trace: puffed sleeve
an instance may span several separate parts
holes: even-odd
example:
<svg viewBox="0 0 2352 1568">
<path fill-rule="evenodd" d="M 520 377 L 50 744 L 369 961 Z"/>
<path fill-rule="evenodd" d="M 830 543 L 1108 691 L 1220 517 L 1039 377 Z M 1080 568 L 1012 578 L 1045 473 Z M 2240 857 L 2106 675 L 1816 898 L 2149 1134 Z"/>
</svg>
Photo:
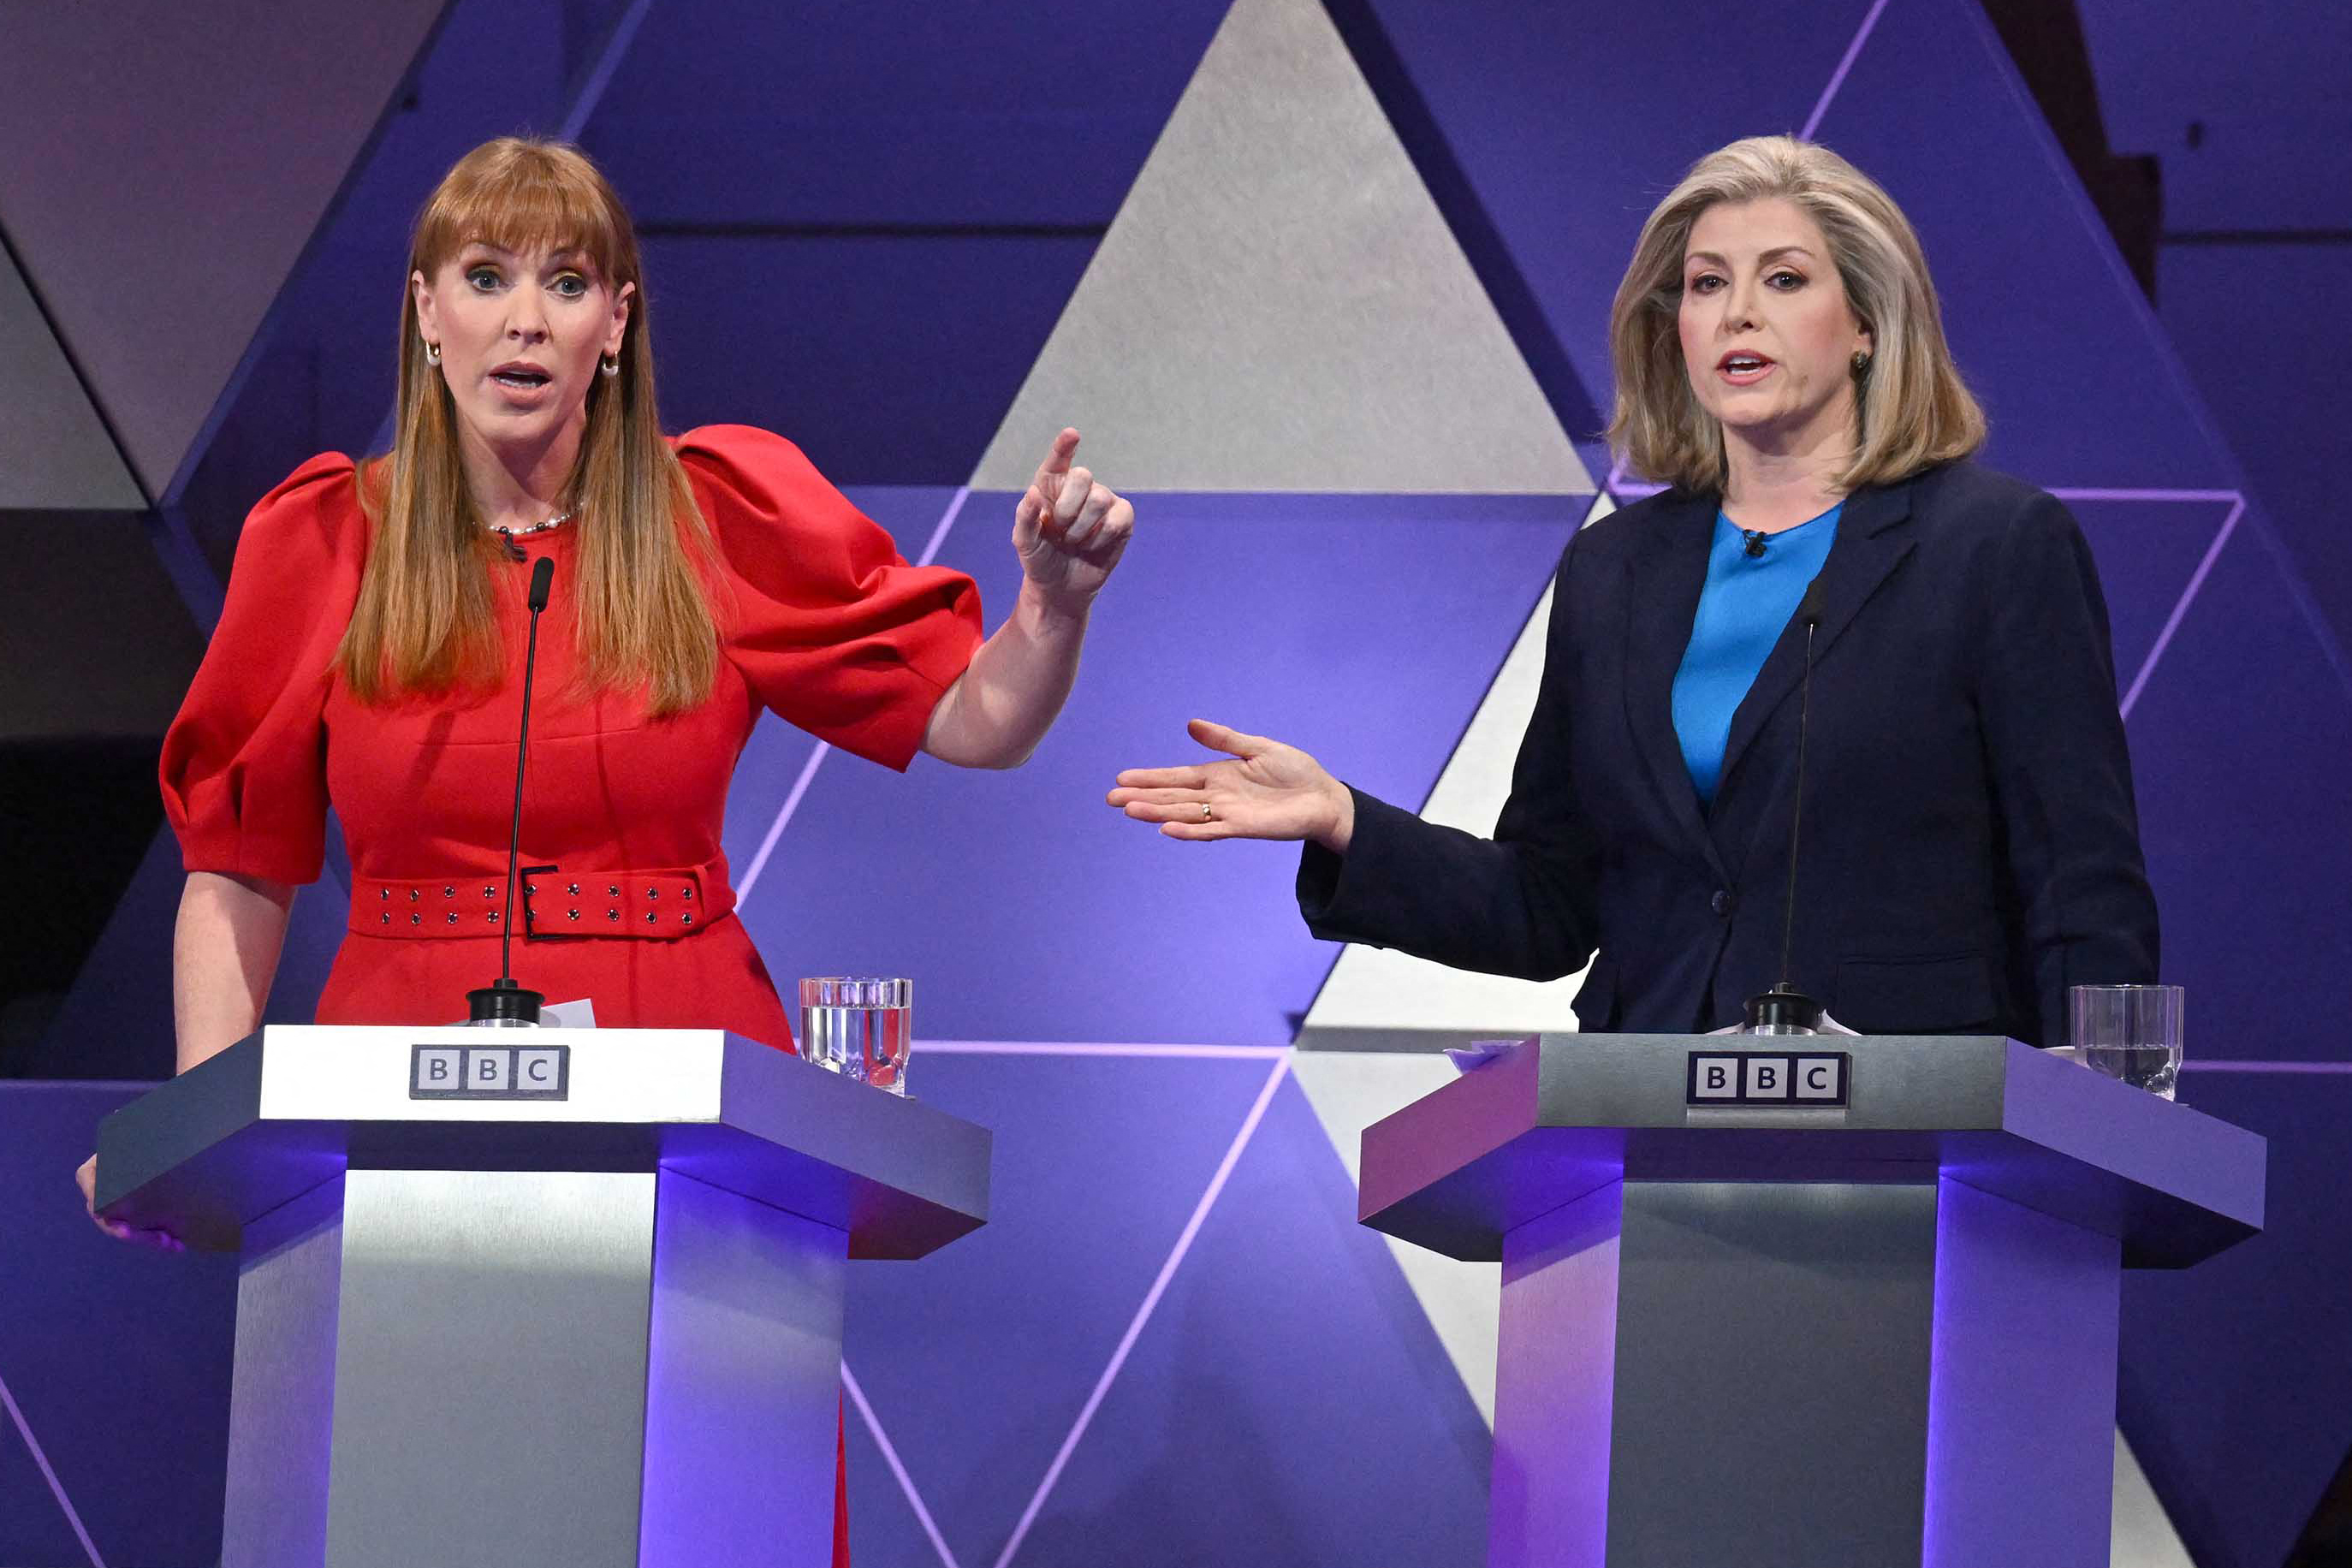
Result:
<svg viewBox="0 0 2352 1568">
<path fill-rule="evenodd" d="M 239 537 L 223 613 L 184 703 L 164 738 L 160 770 L 163 799 L 187 870 L 229 873 L 296 885 L 316 879 L 322 864 L 326 795 L 323 712 L 333 658 L 355 600 L 365 541 L 351 458 L 328 453 L 306 463 L 252 510 Z"/>
<path fill-rule="evenodd" d="M 724 649 L 760 701 L 790 722 L 835 745 L 898 770 L 906 768 L 920 747 L 934 706 L 966 668 L 982 638 L 979 591 L 970 576 L 946 568 L 908 566 L 888 535 L 824 479 L 794 445 L 773 434 L 746 426 L 706 426 L 679 437 L 677 449 L 719 547 L 730 601 L 719 606 Z"/>
</svg>

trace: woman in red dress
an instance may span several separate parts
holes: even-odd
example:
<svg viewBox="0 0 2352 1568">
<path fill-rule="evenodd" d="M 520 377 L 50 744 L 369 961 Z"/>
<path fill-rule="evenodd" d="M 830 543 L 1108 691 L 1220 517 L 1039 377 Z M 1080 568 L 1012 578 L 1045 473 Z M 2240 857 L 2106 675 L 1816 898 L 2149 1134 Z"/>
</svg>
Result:
<svg viewBox="0 0 2352 1568">
<path fill-rule="evenodd" d="M 761 710 L 770 710 L 828 742 L 899 770 L 920 750 L 959 766 L 1016 766 L 1045 733 L 1072 686 L 1091 602 L 1126 546 L 1133 509 L 1072 463 L 1078 434 L 1063 430 L 1014 511 L 1024 584 L 1013 616 L 983 641 L 976 585 L 959 572 L 913 566 L 786 441 L 756 428 L 716 426 L 667 439 L 657 426 L 646 308 L 632 222 L 600 172 L 567 145 L 502 138 L 459 161 L 419 216 L 403 314 L 396 444 L 386 458 L 313 458 L 258 504 L 244 527 L 221 623 L 162 753 L 162 788 L 188 874 L 173 941 L 177 1062 L 183 1071 L 252 1032 L 263 1014 L 295 887 L 320 875 L 328 806 L 341 818 L 352 875 L 350 924 L 318 1007 L 319 1022 L 432 1025 L 465 1016 L 467 992 L 498 973 L 530 578 L 538 559 L 555 563 L 551 608 L 541 620 L 520 849 L 532 872 L 513 902 L 531 938 L 513 947 L 517 980 L 553 1000 L 589 997 L 601 1026 L 723 1027 L 791 1049 L 785 1010 L 734 908 L 720 831 L 730 774 Z"/>
</svg>

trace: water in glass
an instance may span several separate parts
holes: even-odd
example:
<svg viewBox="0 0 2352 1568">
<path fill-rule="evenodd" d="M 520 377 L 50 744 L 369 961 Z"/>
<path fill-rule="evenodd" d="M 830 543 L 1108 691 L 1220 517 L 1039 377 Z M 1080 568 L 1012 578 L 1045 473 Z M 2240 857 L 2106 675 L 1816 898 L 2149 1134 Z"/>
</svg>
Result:
<svg viewBox="0 0 2352 1568">
<path fill-rule="evenodd" d="M 911 1044 L 911 981 L 900 978 L 826 975 L 801 981 L 801 1049 L 804 1058 L 825 1068 L 896 1093 L 905 1094 L 906 1069 Z"/>
<path fill-rule="evenodd" d="M 2147 984 L 2139 985 L 2074 985 L 2069 991 L 2072 1043 L 2086 1066 L 2169 1100 L 2173 1098 L 2182 1057 L 2183 989 L 2178 985 Z"/>
<path fill-rule="evenodd" d="M 2105 1074 L 2170 1100 L 2174 1096 L 2182 1053 L 2179 1046 L 2099 1045 L 2085 1048 L 2086 1064 Z"/>
</svg>

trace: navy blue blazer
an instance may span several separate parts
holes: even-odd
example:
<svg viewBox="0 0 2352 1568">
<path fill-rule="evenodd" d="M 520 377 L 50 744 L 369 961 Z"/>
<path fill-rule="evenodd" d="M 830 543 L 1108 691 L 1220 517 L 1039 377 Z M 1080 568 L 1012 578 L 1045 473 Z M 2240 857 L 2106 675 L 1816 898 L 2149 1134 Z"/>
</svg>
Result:
<svg viewBox="0 0 2352 1568">
<path fill-rule="evenodd" d="M 1796 900 L 1792 980 L 1844 1024 L 1865 1033 L 2000 1033 L 2038 1044 L 2063 1041 L 2068 985 L 2157 979 L 2158 919 L 2143 865 L 2104 600 L 2084 540 L 2061 502 L 2024 483 L 1965 461 L 1851 495 L 1822 571 Z M 1439 826 L 1358 792 L 1355 834 L 1344 858 L 1309 844 L 1297 877 L 1301 910 L 1317 936 L 1393 947 L 1456 967 L 1547 980 L 1594 963 L 1573 1005 L 1585 1030 L 1699 1031 L 1738 1021 L 1745 999 L 1778 979 L 1805 637 L 1793 617 L 1735 714 L 1716 801 L 1703 807 L 1686 773 L 1670 716 L 1670 692 L 1701 594 L 1719 496 L 1671 490 L 1629 506 L 1578 533 L 1558 568 L 1541 689 L 1493 839 Z"/>
</svg>

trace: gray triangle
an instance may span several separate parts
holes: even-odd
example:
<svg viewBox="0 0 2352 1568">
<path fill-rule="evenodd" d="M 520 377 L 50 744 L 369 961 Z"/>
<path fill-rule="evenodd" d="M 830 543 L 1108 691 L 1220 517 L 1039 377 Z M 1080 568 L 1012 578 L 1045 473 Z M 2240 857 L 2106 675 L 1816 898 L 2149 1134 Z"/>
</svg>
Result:
<svg viewBox="0 0 2352 1568">
<path fill-rule="evenodd" d="M 147 503 L 11 258 L 0 253 L 0 402 L 9 412 L 0 422 L 0 510 L 143 511 Z"/>
<path fill-rule="evenodd" d="M 2110 1568 L 2197 1568 L 2119 1427 L 2114 1436 L 2115 1473 L 2111 1521 Z"/>
<path fill-rule="evenodd" d="M 9 172 L 4 213 L 10 247 L 149 496 L 168 501 L 295 267 L 449 0 L 317 0 L 293 7 L 269 0 L 220 0 L 203 5 L 12 6 L 0 63 L 0 165 Z"/>
<path fill-rule="evenodd" d="M 1570 493 L 1591 489 L 1588 474 L 1324 9 L 1314 0 L 1235 0 L 974 476 L 976 489 L 1024 488 L 1054 430 L 1073 423 L 1086 434 L 1085 460 L 1128 489 L 1254 491 Z"/>
</svg>

